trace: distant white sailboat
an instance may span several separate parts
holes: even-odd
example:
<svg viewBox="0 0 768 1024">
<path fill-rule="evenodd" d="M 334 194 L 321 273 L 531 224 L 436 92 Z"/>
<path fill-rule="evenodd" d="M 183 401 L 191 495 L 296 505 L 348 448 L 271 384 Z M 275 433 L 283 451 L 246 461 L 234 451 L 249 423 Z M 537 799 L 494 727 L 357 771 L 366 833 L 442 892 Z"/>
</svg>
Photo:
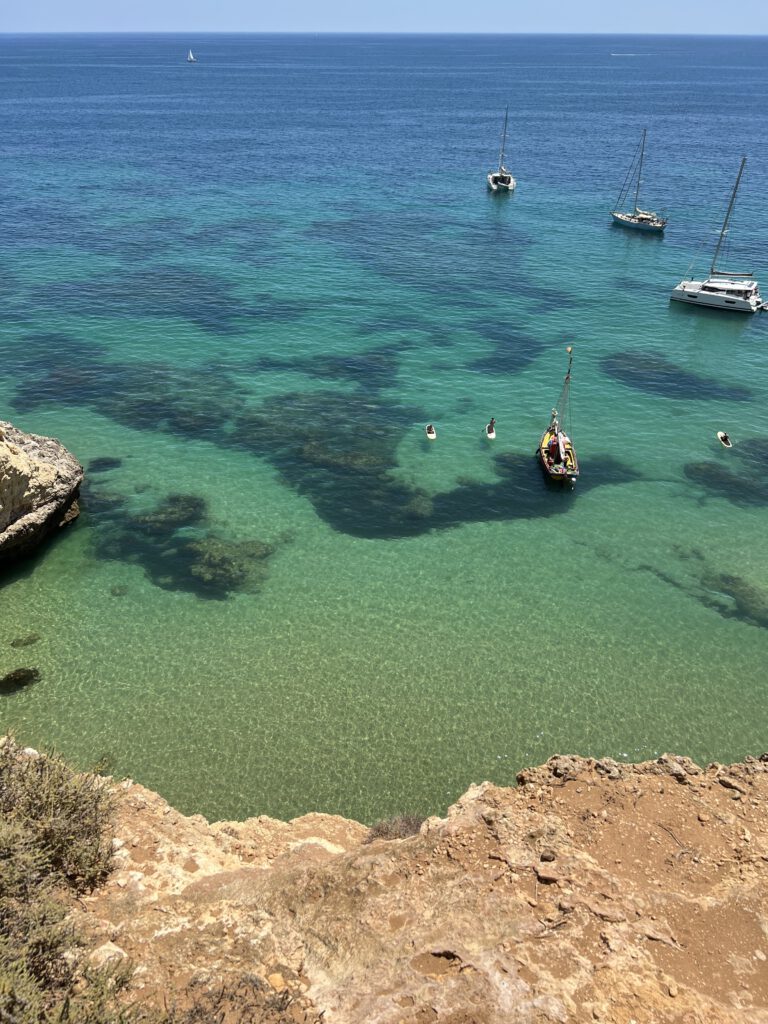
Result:
<svg viewBox="0 0 768 1024">
<path fill-rule="evenodd" d="M 197 58 L 194 55 L 191 49 L 188 52 L 187 58 L 187 62 L 192 63 L 193 63 L 197 62 Z"/>
<path fill-rule="evenodd" d="M 640 209 L 639 201 L 646 135 L 644 128 L 639 149 L 636 153 L 616 203 L 616 208 L 610 212 L 614 222 L 623 227 L 649 232 L 662 233 L 668 221 L 653 212 Z M 633 184 L 635 184 L 635 190 L 633 208 L 629 211 L 625 211 L 621 208 L 626 205 L 629 193 Z"/>
<path fill-rule="evenodd" d="M 504 165 L 508 118 L 508 105 L 505 110 L 505 114 L 502 135 L 498 169 L 487 174 L 487 180 L 488 188 L 493 192 L 499 192 L 510 193 L 516 188 L 516 182 L 514 178 Z"/>
</svg>

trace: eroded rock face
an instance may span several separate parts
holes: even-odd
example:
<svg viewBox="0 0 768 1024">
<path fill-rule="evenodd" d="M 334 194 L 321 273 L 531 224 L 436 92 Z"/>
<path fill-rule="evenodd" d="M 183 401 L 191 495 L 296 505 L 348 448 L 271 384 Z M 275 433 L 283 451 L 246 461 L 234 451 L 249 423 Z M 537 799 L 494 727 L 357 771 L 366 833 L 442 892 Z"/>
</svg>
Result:
<svg viewBox="0 0 768 1024">
<path fill-rule="evenodd" d="M 83 476 L 82 466 L 57 440 L 22 432 L 6 422 L 0 421 L 0 567 L 31 552 L 49 535 L 76 518 L 79 512 L 77 501 Z"/>
<path fill-rule="evenodd" d="M 290 1003 L 290 1021 L 335 1024 L 573 1024 L 598 1021 L 604 1024 L 768 1024 L 768 755 L 736 765 L 699 767 L 688 759 L 668 755 L 638 766 L 563 756 L 518 775 L 518 787 L 474 786 L 442 818 L 429 818 L 410 839 L 369 841 L 366 827 L 327 815 L 309 815 L 285 824 L 264 817 L 218 824 L 179 815 L 156 795 L 129 781 L 119 786 L 115 873 L 76 913 L 100 949 L 117 947 L 136 965 L 132 997 L 171 1002 L 191 982 L 215 987 L 249 974 Z"/>
</svg>

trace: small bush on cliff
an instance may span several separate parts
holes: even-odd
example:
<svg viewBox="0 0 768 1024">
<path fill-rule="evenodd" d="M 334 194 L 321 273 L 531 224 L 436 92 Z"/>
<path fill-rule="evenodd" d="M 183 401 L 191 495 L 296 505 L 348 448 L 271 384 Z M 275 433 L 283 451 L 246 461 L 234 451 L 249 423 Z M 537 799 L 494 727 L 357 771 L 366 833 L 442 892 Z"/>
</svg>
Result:
<svg viewBox="0 0 768 1024">
<path fill-rule="evenodd" d="M 110 827 L 112 800 L 103 780 L 92 774 L 76 774 L 58 757 L 27 754 L 7 738 L 0 749 L 0 814 L 4 824 L 15 827 L 19 850 L 38 859 L 37 867 L 29 881 L 36 884 L 46 879 L 55 880 L 77 893 L 90 890 L 105 879 L 110 869 L 112 832 Z"/>
<path fill-rule="evenodd" d="M 9 737 L 0 742 L 0 1020 L 21 1024 L 47 1024 L 66 1020 L 70 1024 L 123 1024 L 127 1019 L 115 1003 L 116 993 L 126 980 L 103 972 L 78 973 L 78 938 L 66 921 L 67 897 L 89 890 L 105 879 L 110 867 L 111 835 L 110 826 L 111 800 L 102 780 L 92 775 L 77 775 L 58 758 L 25 752 Z"/>
<path fill-rule="evenodd" d="M 300 1001 L 287 989 L 277 992 L 258 977 L 244 974 L 240 979 L 214 987 L 191 983 L 182 995 L 183 1009 L 175 1005 L 167 1009 L 162 1019 L 152 1024 L 300 1024 L 320 1024 L 320 1017 L 315 1013 L 302 1007 Z"/>
<path fill-rule="evenodd" d="M 418 833 L 425 819 L 415 815 L 401 815 L 379 821 L 371 826 L 364 842 L 370 843 L 377 839 L 384 839 L 388 840 L 405 838 Z"/>
</svg>

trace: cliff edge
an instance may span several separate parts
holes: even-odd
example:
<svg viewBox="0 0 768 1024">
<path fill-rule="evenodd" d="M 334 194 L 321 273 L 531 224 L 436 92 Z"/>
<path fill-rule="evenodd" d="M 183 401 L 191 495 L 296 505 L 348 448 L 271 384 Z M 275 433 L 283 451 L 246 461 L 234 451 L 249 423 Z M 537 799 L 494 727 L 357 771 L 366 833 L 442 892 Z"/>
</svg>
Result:
<svg viewBox="0 0 768 1024">
<path fill-rule="evenodd" d="M 557 1024 L 768 1024 L 768 754 L 736 765 L 699 767 L 687 758 L 665 755 L 656 761 L 633 765 L 562 756 L 519 774 L 516 789 L 484 784 L 471 788 L 442 818 L 427 818 L 418 834 L 399 840 L 374 839 L 366 826 L 318 813 L 286 823 L 264 818 L 209 824 L 203 817 L 182 817 L 158 796 L 130 781 L 119 783 L 115 846 L 116 867 L 106 885 L 81 901 L 73 916 L 92 938 L 94 962 L 133 964 L 132 998 L 182 1006 L 187 992 L 233 985 L 246 976 L 276 995 L 278 1010 L 263 1020 L 349 1024 Z"/>
<path fill-rule="evenodd" d="M 79 490 L 83 477 L 83 467 L 57 440 L 23 432 L 4 421 L 0 421 L 0 567 L 28 554 L 51 534 L 77 517 Z"/>
</svg>

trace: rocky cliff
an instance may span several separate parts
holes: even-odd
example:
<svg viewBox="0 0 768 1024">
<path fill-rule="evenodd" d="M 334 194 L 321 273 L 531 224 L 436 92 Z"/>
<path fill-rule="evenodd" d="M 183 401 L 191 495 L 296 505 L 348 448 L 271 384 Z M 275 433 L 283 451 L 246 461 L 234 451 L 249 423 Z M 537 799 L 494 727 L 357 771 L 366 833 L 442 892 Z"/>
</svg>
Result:
<svg viewBox="0 0 768 1024">
<path fill-rule="evenodd" d="M 156 795 L 130 781 L 119 784 L 115 870 L 106 886 L 85 899 L 74 915 L 92 936 L 94 961 L 133 963 L 132 997 L 169 1005 L 196 987 L 214 990 L 246 977 L 276 995 L 271 1020 L 336 1024 L 575 1024 L 768 1024 L 768 755 L 728 767 L 714 764 L 702 769 L 684 757 L 665 756 L 639 766 L 561 756 L 519 775 L 516 789 L 484 784 L 470 789 L 443 819 L 430 818 L 409 838 L 371 840 L 366 826 L 317 813 L 284 823 L 264 818 L 217 824 L 180 815 Z"/>
<path fill-rule="evenodd" d="M 77 461 L 57 440 L 22 432 L 9 423 L 0 421 L 0 567 L 27 554 L 36 547 L 49 535 L 76 518 L 79 511 L 77 501 L 84 471 Z"/>
</svg>

